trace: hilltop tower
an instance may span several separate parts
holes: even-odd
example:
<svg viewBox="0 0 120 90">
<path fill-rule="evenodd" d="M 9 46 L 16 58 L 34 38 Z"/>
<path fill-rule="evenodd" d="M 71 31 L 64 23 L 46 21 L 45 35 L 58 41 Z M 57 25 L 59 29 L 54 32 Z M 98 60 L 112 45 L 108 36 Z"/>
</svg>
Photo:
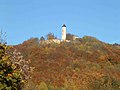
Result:
<svg viewBox="0 0 120 90">
<path fill-rule="evenodd" d="M 65 23 L 62 27 L 62 41 L 65 41 L 66 39 L 66 27 Z"/>
</svg>

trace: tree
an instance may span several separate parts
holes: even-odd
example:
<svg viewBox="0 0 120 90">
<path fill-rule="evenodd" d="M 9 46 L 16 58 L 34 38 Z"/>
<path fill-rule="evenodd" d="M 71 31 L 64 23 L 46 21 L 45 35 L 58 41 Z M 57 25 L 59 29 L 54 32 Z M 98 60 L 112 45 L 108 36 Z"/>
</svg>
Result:
<svg viewBox="0 0 120 90">
<path fill-rule="evenodd" d="M 31 38 L 23 42 L 23 47 L 27 48 L 26 47 L 28 48 L 36 45 L 39 45 L 39 39 L 37 38 Z"/>
<path fill-rule="evenodd" d="M 69 40 L 73 40 L 73 36 L 75 36 L 69 33 L 66 35 L 66 39 Z"/>
<path fill-rule="evenodd" d="M 10 56 L 10 57 L 16 68 L 16 69 L 21 70 L 23 71 L 21 72 L 23 77 L 24 77 L 25 80 L 30 79 L 30 73 L 33 67 L 31 67 L 29 66 L 30 60 L 29 59 L 25 60 L 20 52 L 16 51 L 18 50 L 13 48 L 12 52 L 9 53 L 11 53 Z"/>
<path fill-rule="evenodd" d="M 42 36 L 40 39 L 40 41 L 45 41 L 45 38 Z"/>
<path fill-rule="evenodd" d="M 16 70 L 15 67 L 15 66 L 12 62 L 8 54 L 7 55 L 7 50 L 10 48 L 8 46 L 4 44 L 0 44 L 0 90 L 20 90 L 21 88 L 22 83 L 22 79 L 21 75 L 20 70 Z"/>
<path fill-rule="evenodd" d="M 41 82 L 39 86 L 38 85 L 38 90 L 48 90 L 48 88 L 45 82 Z"/>
<path fill-rule="evenodd" d="M 47 36 L 47 40 L 55 39 L 54 34 L 52 33 L 48 33 Z"/>
<path fill-rule="evenodd" d="M 1 28 L 0 35 L 0 44 L 6 44 L 6 31 L 4 34 Z"/>
</svg>

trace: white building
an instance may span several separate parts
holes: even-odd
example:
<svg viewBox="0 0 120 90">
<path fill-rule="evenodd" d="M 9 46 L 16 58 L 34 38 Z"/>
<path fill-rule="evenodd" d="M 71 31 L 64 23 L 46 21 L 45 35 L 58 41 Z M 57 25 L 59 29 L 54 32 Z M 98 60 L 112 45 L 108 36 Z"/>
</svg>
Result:
<svg viewBox="0 0 120 90">
<path fill-rule="evenodd" d="M 40 43 L 46 44 L 55 43 L 59 44 L 64 41 L 67 42 L 71 42 L 71 40 L 67 40 L 66 38 L 67 34 L 67 29 L 65 23 L 62 27 L 62 39 L 61 40 L 59 39 L 54 39 L 42 41 Z M 80 37 L 74 35 L 73 38 L 73 40 L 75 40 Z"/>
<path fill-rule="evenodd" d="M 66 39 L 66 27 L 65 23 L 62 27 L 62 41 L 65 41 Z"/>
<path fill-rule="evenodd" d="M 46 40 L 42 43 L 44 44 L 48 44 L 55 43 L 60 44 L 61 40 L 57 39 L 52 39 L 50 40 Z"/>
<path fill-rule="evenodd" d="M 75 40 L 79 38 L 78 36 L 73 36 L 73 40 Z"/>
</svg>

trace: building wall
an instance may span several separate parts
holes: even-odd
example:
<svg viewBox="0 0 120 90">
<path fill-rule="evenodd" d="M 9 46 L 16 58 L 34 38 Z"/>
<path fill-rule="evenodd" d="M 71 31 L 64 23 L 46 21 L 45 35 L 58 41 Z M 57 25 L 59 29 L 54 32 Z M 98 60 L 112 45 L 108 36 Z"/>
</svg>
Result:
<svg viewBox="0 0 120 90">
<path fill-rule="evenodd" d="M 54 39 L 50 40 L 46 40 L 39 43 L 46 44 L 55 43 L 60 44 L 61 41 L 58 39 Z"/>
<path fill-rule="evenodd" d="M 65 41 L 66 39 L 66 27 L 62 27 L 62 40 Z"/>
</svg>

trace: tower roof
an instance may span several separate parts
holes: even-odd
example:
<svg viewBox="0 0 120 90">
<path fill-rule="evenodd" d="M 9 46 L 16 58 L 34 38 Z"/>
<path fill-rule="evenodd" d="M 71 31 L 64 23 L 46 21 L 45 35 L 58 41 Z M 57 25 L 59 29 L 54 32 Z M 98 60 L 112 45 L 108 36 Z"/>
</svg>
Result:
<svg viewBox="0 0 120 90">
<path fill-rule="evenodd" d="M 66 27 L 66 25 L 64 23 L 62 27 Z"/>
</svg>

